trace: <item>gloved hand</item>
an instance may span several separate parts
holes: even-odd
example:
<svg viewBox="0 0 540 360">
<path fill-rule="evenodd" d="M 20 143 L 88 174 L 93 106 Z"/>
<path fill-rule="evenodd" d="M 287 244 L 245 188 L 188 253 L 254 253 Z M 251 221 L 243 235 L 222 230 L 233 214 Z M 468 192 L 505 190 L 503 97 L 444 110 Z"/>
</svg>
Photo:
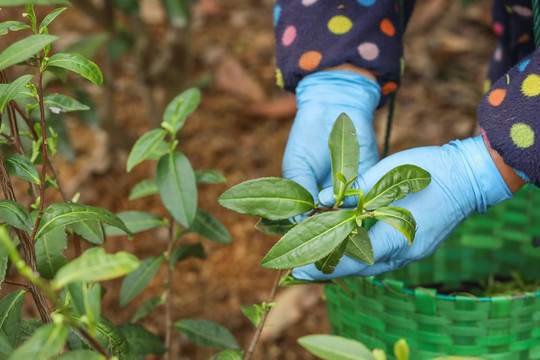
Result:
<svg viewBox="0 0 540 360">
<path fill-rule="evenodd" d="M 381 91 L 379 86 L 376 82 L 361 75 L 346 71 L 333 70 L 318 72 L 305 77 L 296 88 L 297 102 L 297 113 L 290 133 L 283 160 L 283 176 L 296 182 L 308 190 L 316 203 L 320 184 L 324 187 L 331 186 L 331 166 L 328 139 L 333 125 L 338 116 L 344 112 L 351 118 L 357 131 L 360 150 L 360 172 L 364 172 L 376 163 L 379 158 L 374 130 L 372 125 L 373 119 L 373 113 L 379 103 Z"/>
<path fill-rule="evenodd" d="M 333 274 L 325 275 L 316 269 L 313 264 L 294 269 L 292 273 L 295 278 L 307 280 L 323 280 L 346 276 L 370 276 L 396 270 L 410 263 L 431 255 L 447 238 L 461 222 L 474 212 L 484 212 L 490 206 L 512 197 L 511 193 L 487 150 L 482 137 L 478 136 L 461 141 L 456 140 L 440 147 L 422 147 L 400 152 L 386 158 L 357 178 L 354 186 L 366 192 L 387 172 L 398 165 L 411 164 L 421 167 L 431 173 L 432 181 L 424 190 L 410 194 L 401 200 L 395 201 L 391 205 L 409 209 L 417 223 L 417 232 L 412 245 L 408 245 L 407 239 L 394 228 L 380 221 L 375 224 L 368 232 L 373 248 L 375 264 L 370 266 L 345 255 L 335 269 Z M 322 190 L 318 197 L 323 205 L 333 205 L 333 188 Z M 344 199 L 343 206 L 356 207 L 357 196 Z"/>
</svg>

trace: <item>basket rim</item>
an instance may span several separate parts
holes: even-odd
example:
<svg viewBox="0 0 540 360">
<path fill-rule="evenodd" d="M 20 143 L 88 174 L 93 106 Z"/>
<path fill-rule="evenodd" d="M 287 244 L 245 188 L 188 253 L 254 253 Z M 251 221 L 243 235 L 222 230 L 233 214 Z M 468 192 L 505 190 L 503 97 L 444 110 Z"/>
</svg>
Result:
<svg viewBox="0 0 540 360">
<path fill-rule="evenodd" d="M 491 302 L 495 298 L 499 299 L 502 297 L 511 300 L 516 300 L 523 299 L 529 297 L 540 297 L 540 289 L 539 291 L 523 293 L 524 294 L 510 296 L 505 294 L 496 295 L 489 297 L 479 297 L 472 294 L 464 293 L 460 293 L 456 295 L 448 295 L 438 294 L 437 292 L 433 293 L 429 292 L 434 297 L 438 299 L 449 301 L 456 301 L 457 296 L 467 296 L 475 299 L 480 302 Z M 372 283 L 380 287 L 388 289 L 390 287 L 383 281 L 373 279 Z M 402 293 L 408 295 L 415 296 L 414 290 L 403 286 Z M 413 289 L 437 290 L 418 286 Z M 398 282 L 403 284 L 403 282 L 399 280 L 392 279 L 392 281 Z M 391 291 L 395 291 L 393 288 Z"/>
</svg>

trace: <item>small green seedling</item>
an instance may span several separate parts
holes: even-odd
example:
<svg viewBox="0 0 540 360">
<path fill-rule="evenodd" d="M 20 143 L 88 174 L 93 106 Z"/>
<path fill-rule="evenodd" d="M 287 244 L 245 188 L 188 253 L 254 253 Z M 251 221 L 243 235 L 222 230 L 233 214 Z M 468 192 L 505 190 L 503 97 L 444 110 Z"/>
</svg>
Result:
<svg viewBox="0 0 540 360">
<path fill-rule="evenodd" d="M 219 201 L 222 206 L 239 213 L 262 217 L 256 228 L 267 234 L 276 234 L 282 237 L 262 260 L 261 265 L 268 268 L 286 269 L 314 263 L 319 270 L 328 274 L 333 272 L 341 257 L 346 254 L 367 264 L 373 264 L 374 260 L 371 242 L 367 231 L 374 222 L 379 220 L 395 228 L 403 234 L 411 244 L 415 235 L 416 223 L 411 213 L 405 209 L 388 205 L 412 192 L 420 191 L 429 185 L 431 177 L 428 172 L 414 165 L 403 165 L 390 170 L 365 194 L 362 190 L 350 188 L 358 174 L 359 148 L 355 127 L 351 119 L 343 112 L 337 119 L 332 129 L 329 139 L 329 145 L 335 203 L 332 207 L 318 207 L 309 192 L 294 181 L 277 177 L 254 179 L 236 185 L 221 195 Z M 345 196 L 358 196 L 357 206 L 353 209 L 341 209 Z M 289 219 L 306 213 L 310 214 L 307 219 L 299 223 L 293 223 Z"/>
</svg>

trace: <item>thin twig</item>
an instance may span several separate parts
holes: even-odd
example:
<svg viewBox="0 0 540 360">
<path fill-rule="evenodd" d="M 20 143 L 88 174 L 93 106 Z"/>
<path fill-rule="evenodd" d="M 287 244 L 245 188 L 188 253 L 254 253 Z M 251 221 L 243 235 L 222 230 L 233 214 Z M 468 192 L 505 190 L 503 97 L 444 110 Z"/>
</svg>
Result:
<svg viewBox="0 0 540 360">
<path fill-rule="evenodd" d="M 25 288 L 28 288 L 28 285 L 23 283 L 18 282 L 9 280 L 8 279 L 4 279 L 3 282 L 7 284 L 13 285 Z"/>
<path fill-rule="evenodd" d="M 167 281 L 166 285 L 165 324 L 166 328 L 165 341 L 165 347 L 170 350 L 164 355 L 164 360 L 170 360 L 170 352 L 172 341 L 171 335 L 172 321 L 172 292 L 171 288 L 173 267 L 171 255 L 175 241 L 175 222 L 171 217 L 170 221 L 169 232 L 169 241 L 167 249 L 167 255 L 168 259 L 167 266 Z"/>
<path fill-rule="evenodd" d="M 251 342 L 247 351 L 244 356 L 243 360 L 250 360 L 253 355 L 256 346 L 258 342 L 266 321 L 266 319 L 271 309 L 271 306 L 269 306 L 262 312 L 261 318 L 253 336 Z M 267 304 L 271 304 L 274 300 L 277 290 L 279 287 L 279 282 L 282 276 L 283 271 L 279 270 L 275 279 Z"/>
</svg>

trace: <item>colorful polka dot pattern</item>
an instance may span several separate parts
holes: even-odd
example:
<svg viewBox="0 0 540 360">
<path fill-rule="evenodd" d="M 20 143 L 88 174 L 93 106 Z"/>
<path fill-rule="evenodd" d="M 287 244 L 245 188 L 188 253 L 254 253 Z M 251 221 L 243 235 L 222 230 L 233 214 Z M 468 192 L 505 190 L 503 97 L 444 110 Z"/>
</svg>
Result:
<svg viewBox="0 0 540 360">
<path fill-rule="evenodd" d="M 501 154 L 506 164 L 524 173 L 535 185 L 540 186 L 540 145 L 536 138 L 540 133 L 540 51 L 535 51 L 530 57 L 520 61 L 504 75 L 492 85 L 485 95 L 478 109 L 478 115 L 479 123 L 490 143 L 491 147 Z"/>
<path fill-rule="evenodd" d="M 383 93 L 382 106 L 389 95 L 397 90 L 404 65 L 402 46 L 402 38 L 399 23 L 399 14 L 396 7 L 396 0 L 342 0 L 338 1 L 322 0 L 277 0 L 274 12 L 275 25 L 277 68 L 277 79 L 287 90 L 294 91 L 297 84 L 303 77 L 313 72 L 347 63 L 370 70 L 375 75 Z M 406 20 L 410 16 L 414 2 L 406 1 L 404 12 Z"/>
</svg>

